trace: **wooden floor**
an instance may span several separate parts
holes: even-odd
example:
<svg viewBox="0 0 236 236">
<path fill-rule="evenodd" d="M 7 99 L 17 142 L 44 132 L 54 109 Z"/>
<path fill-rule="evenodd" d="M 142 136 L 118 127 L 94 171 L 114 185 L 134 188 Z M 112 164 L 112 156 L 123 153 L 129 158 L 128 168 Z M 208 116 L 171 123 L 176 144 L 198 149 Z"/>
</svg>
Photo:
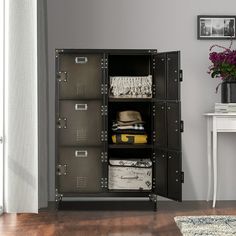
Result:
<svg viewBox="0 0 236 236">
<path fill-rule="evenodd" d="M 236 215 L 236 201 L 227 201 L 217 202 L 217 207 L 214 209 L 211 208 L 211 204 L 203 201 L 197 202 L 184 202 L 180 203 L 172 202 L 159 202 L 158 212 L 148 211 L 66 211 L 57 211 L 52 204 L 48 209 L 41 210 L 39 214 L 5 214 L 0 217 L 0 235 L 35 236 L 47 236 L 51 235 L 66 236 L 72 236 L 76 235 L 81 236 L 95 236 L 99 235 L 110 236 L 149 236 L 153 235 L 157 236 L 176 236 L 181 235 L 174 221 L 174 216 L 187 215 Z"/>
</svg>

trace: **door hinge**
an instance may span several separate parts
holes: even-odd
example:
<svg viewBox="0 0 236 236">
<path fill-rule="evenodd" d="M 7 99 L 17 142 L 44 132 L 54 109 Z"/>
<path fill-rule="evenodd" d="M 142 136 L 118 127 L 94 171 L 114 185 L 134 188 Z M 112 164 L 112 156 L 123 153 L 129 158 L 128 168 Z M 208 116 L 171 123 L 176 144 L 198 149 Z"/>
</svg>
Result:
<svg viewBox="0 0 236 236">
<path fill-rule="evenodd" d="M 57 175 L 61 176 L 62 175 L 67 175 L 67 164 L 61 165 L 62 164 L 58 164 L 57 167 Z"/>
<path fill-rule="evenodd" d="M 107 69 L 108 67 L 108 61 L 106 58 L 105 61 L 102 57 L 101 62 L 101 68 L 103 69 Z"/>
<path fill-rule="evenodd" d="M 107 94 L 108 92 L 108 85 L 106 84 L 101 84 L 101 94 L 104 95 L 102 94 Z"/>
<path fill-rule="evenodd" d="M 107 152 L 102 152 L 101 155 L 101 160 L 102 164 L 103 162 L 107 162 L 108 158 L 107 156 Z"/>
<path fill-rule="evenodd" d="M 184 121 L 181 120 L 180 123 L 180 132 L 184 132 Z"/>
<path fill-rule="evenodd" d="M 184 183 L 184 172 L 181 172 L 181 183 Z"/>
<path fill-rule="evenodd" d="M 67 127 L 67 118 L 61 118 L 59 117 L 58 119 L 57 126 L 60 130 L 62 128 L 66 129 Z"/>
<path fill-rule="evenodd" d="M 67 72 L 65 71 L 59 71 L 57 76 L 58 80 L 58 82 L 67 82 L 68 76 Z"/>
<path fill-rule="evenodd" d="M 108 186 L 108 179 L 106 178 L 101 178 L 101 183 L 100 181 L 101 185 L 101 188 L 107 188 Z"/>
<path fill-rule="evenodd" d="M 108 109 L 106 105 L 105 106 L 101 106 L 101 115 L 103 116 L 107 116 L 108 114 Z"/>
<path fill-rule="evenodd" d="M 179 73 L 179 81 L 182 82 L 183 80 L 183 70 L 180 70 Z"/>
<path fill-rule="evenodd" d="M 156 106 L 154 104 L 152 107 L 152 113 L 154 117 L 156 114 Z"/>
<path fill-rule="evenodd" d="M 107 140 L 107 135 L 108 137 L 107 132 L 108 131 L 101 131 L 101 140 L 102 142 L 106 142 Z"/>
</svg>

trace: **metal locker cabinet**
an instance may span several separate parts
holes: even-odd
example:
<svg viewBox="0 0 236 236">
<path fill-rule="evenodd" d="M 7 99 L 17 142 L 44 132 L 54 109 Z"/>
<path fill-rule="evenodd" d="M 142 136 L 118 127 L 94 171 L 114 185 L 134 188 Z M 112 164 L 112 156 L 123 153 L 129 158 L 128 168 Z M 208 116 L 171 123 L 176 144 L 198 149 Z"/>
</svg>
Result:
<svg viewBox="0 0 236 236">
<path fill-rule="evenodd" d="M 58 123 L 59 131 L 59 145 L 67 145 L 74 146 L 78 145 L 82 146 L 93 145 L 102 145 L 101 137 L 103 125 L 102 115 L 101 111 L 102 107 L 102 100 L 60 100 L 59 105 L 59 119 Z"/>
<path fill-rule="evenodd" d="M 63 53 L 59 56 L 59 70 L 57 73 L 59 84 L 59 98 L 62 99 L 96 99 L 94 98 L 101 99 L 102 97 L 101 91 L 102 77 L 102 69 L 101 64 L 103 60 L 103 56 L 104 55 L 100 54 Z"/>
<path fill-rule="evenodd" d="M 103 140 L 105 139 L 104 128 L 104 115 L 103 74 L 103 53 L 79 50 L 56 50 L 56 57 L 56 125 L 56 200 L 61 200 L 61 196 L 70 197 L 75 197 L 81 194 L 96 194 L 102 191 L 103 172 L 104 144 Z"/>
<path fill-rule="evenodd" d="M 56 174 L 56 200 L 63 202 L 79 201 L 88 197 L 90 201 L 103 201 L 107 198 L 115 202 L 106 205 L 113 206 L 118 199 L 122 198 L 122 204 L 125 198 L 131 198 L 138 201 L 136 208 L 140 202 L 139 198 L 146 198 L 150 206 L 156 207 L 156 194 L 178 201 L 182 201 L 182 184 L 183 180 L 181 148 L 181 131 L 183 125 L 181 121 L 180 84 L 182 74 L 180 68 L 180 52 L 159 53 L 155 50 L 87 50 L 67 49 L 65 50 L 56 50 Z M 135 190 L 108 190 L 109 178 L 108 167 L 109 159 L 113 157 L 141 158 L 148 157 L 152 162 L 152 190 L 144 191 L 140 189 Z M 132 109 L 140 110 L 142 116 L 146 121 L 146 131 L 149 137 L 147 144 L 136 146 L 117 145 L 112 143 L 110 138 L 112 133 L 111 125 L 119 109 L 123 110 Z M 148 76 L 153 75 L 153 99 L 147 99 L 115 99 L 109 97 L 109 76 Z M 122 205 L 126 206 L 130 205 L 130 199 L 128 203 Z"/>
<path fill-rule="evenodd" d="M 180 86 L 180 83 L 182 79 L 182 72 L 180 69 L 180 51 L 170 52 L 157 54 L 155 57 L 154 78 L 156 82 L 155 110 L 154 123 L 156 134 L 156 138 L 154 142 L 156 159 L 156 166 L 155 170 L 156 174 L 156 184 L 155 193 L 162 196 L 179 201 L 182 201 L 182 184 L 183 180 L 181 146 L 181 133 L 183 124 L 181 120 Z"/>
<path fill-rule="evenodd" d="M 59 149 L 59 156 L 57 168 L 58 182 L 58 188 L 59 192 L 68 193 L 72 193 L 76 192 L 80 193 L 87 192 L 101 192 L 101 184 L 100 184 L 102 176 L 102 164 L 101 160 L 102 152 L 102 147 L 79 147 L 73 148 L 67 147 L 63 147 Z"/>
</svg>

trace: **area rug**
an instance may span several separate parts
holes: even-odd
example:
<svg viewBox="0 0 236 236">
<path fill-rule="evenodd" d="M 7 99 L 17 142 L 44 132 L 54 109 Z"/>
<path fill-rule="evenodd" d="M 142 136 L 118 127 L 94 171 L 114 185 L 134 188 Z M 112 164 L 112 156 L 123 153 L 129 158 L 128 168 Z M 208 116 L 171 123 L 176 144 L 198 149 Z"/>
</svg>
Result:
<svg viewBox="0 0 236 236">
<path fill-rule="evenodd" d="M 178 216 L 174 218 L 175 221 L 180 230 L 183 235 L 184 236 L 236 236 L 236 216 L 221 216 L 217 215 L 219 216 Z"/>
</svg>

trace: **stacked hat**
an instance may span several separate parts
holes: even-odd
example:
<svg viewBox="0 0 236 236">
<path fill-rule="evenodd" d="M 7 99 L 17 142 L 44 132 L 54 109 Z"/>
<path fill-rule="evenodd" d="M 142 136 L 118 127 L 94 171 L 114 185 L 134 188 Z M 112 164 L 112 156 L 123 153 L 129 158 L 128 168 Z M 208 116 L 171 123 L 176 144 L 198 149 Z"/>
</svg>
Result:
<svg viewBox="0 0 236 236">
<path fill-rule="evenodd" d="M 145 131 L 144 122 L 142 119 L 140 112 L 136 111 L 128 110 L 126 111 L 121 111 L 117 113 L 117 118 L 114 122 L 113 120 L 112 131 L 115 133 L 112 135 L 112 139 L 113 143 L 117 143 L 138 144 L 143 144 L 147 143 L 147 135 Z"/>
</svg>

